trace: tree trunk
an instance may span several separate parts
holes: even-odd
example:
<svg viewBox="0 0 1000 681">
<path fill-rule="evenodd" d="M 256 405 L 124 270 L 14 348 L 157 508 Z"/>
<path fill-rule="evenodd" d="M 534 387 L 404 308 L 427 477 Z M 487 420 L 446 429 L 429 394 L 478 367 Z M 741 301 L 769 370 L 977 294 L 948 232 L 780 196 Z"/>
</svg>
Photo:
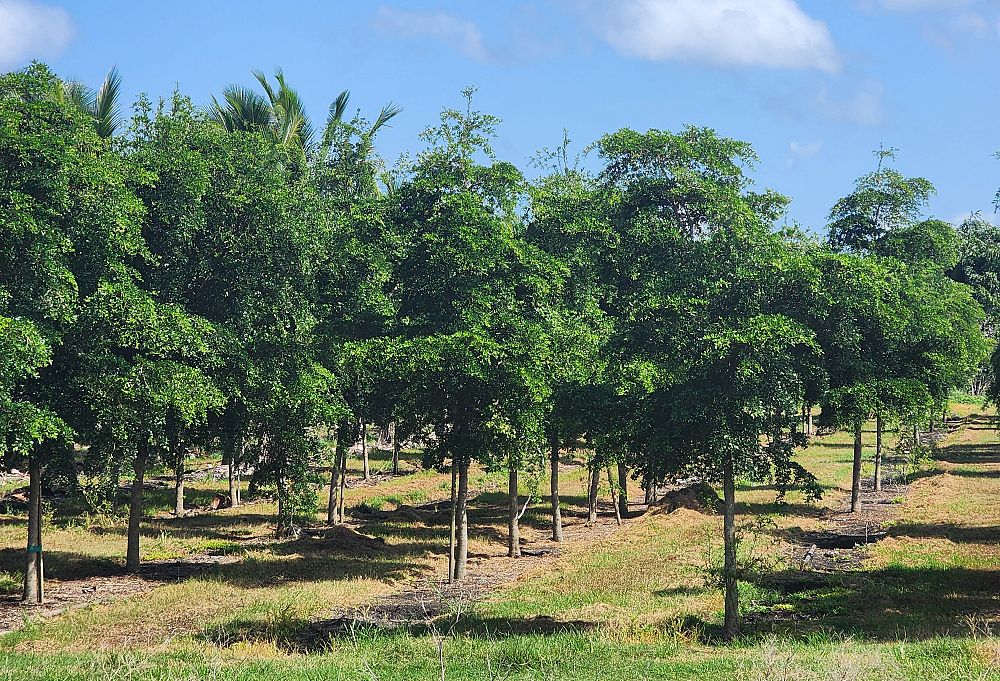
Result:
<svg viewBox="0 0 1000 681">
<path fill-rule="evenodd" d="M 600 466 L 595 462 L 591 462 L 590 480 L 588 498 L 588 523 L 592 523 L 596 522 L 598 517 L 597 510 L 598 494 L 600 479 Z"/>
<path fill-rule="evenodd" d="M 127 541 L 126 568 L 133 571 L 138 570 L 140 563 L 140 525 L 142 510 L 144 475 L 147 461 L 149 442 L 149 434 L 144 434 L 140 439 L 133 464 L 134 477 L 131 490 Z"/>
<path fill-rule="evenodd" d="M 451 503 L 450 522 L 449 549 L 448 578 L 448 582 L 452 584 L 455 580 L 456 548 L 457 503 L 457 476 L 458 466 L 453 457 L 451 465 L 451 476 L 450 499 Z"/>
<path fill-rule="evenodd" d="M 619 519 L 626 517 L 629 511 L 628 502 L 628 472 L 625 463 L 620 461 L 617 465 L 618 485 L 618 489 L 617 504 Z"/>
<path fill-rule="evenodd" d="M 815 434 L 814 431 L 812 409 L 813 405 L 809 404 L 807 406 L 807 435 L 811 437 Z"/>
<path fill-rule="evenodd" d="M 616 486 L 613 480 L 610 466 L 608 466 L 606 470 L 609 483 L 612 503 L 615 513 L 615 518 L 618 525 L 622 525 L 622 518 L 620 501 L 621 497 L 620 491 L 616 491 Z M 621 470 L 621 464 L 619 464 L 619 474 Z"/>
<path fill-rule="evenodd" d="M 734 638 L 739 632 L 739 592 L 737 578 L 736 552 L 735 505 L 735 483 L 733 462 L 731 456 L 727 456 L 724 465 L 723 478 L 724 504 L 724 561 L 723 572 L 725 596 L 724 619 L 724 636 L 728 639 Z"/>
<path fill-rule="evenodd" d="M 339 520 L 337 512 L 338 508 L 341 460 L 345 446 L 345 441 L 346 435 L 343 431 L 338 429 L 335 447 L 334 459 L 331 465 L 331 471 L 327 513 L 327 525 L 339 524 Z"/>
<path fill-rule="evenodd" d="M 345 502 L 346 490 L 347 468 L 347 463 L 349 456 L 349 448 L 345 440 L 340 459 L 339 488 L 337 502 L 336 523 L 343 523 L 345 519 Z"/>
<path fill-rule="evenodd" d="M 398 429 L 398 424 L 393 424 L 392 443 L 392 473 L 394 476 L 399 475 L 399 462 L 401 445 L 400 444 Z"/>
<path fill-rule="evenodd" d="M 563 537 L 560 504 L 559 493 L 559 461 L 560 445 L 558 433 L 554 432 L 551 436 L 550 441 L 550 454 L 551 474 L 550 478 L 552 539 L 556 542 L 563 542 Z"/>
<path fill-rule="evenodd" d="M 509 486 L 508 545 L 508 556 L 516 558 L 520 556 L 519 517 L 518 519 L 519 507 L 518 478 L 518 472 L 517 468 L 512 466 L 509 471 L 509 476 L 508 480 Z"/>
<path fill-rule="evenodd" d="M 174 515 L 181 518 L 185 513 L 184 502 L 185 486 L 184 482 L 185 466 L 185 458 L 183 450 L 178 452 L 175 468 L 175 504 Z"/>
<path fill-rule="evenodd" d="M 277 476 L 276 487 L 277 485 L 277 519 L 275 533 L 275 537 L 280 538 L 287 536 L 289 523 L 286 522 L 286 510 L 284 478 L 282 473 L 279 469 Z"/>
<path fill-rule="evenodd" d="M 874 490 L 881 493 L 882 487 L 882 478 L 881 474 L 882 460 L 882 446 L 883 424 L 881 413 L 876 413 L 876 440 L 874 468 Z"/>
<path fill-rule="evenodd" d="M 468 484 L 469 462 L 468 457 L 461 457 L 459 464 L 459 473 L 457 499 L 456 555 L 454 580 L 459 581 L 465 577 L 467 567 L 468 555 Z"/>
<path fill-rule="evenodd" d="M 851 512 L 854 513 L 860 511 L 860 487 L 861 475 L 862 453 L 862 422 L 860 419 L 855 423 L 854 442 L 854 453 L 852 479 L 851 500 Z"/>
<path fill-rule="evenodd" d="M 363 465 L 363 476 L 365 480 L 370 480 L 370 471 L 368 445 L 367 442 L 368 428 L 366 423 L 362 422 L 361 425 L 361 454 Z"/>
<path fill-rule="evenodd" d="M 914 423 L 912 430 L 912 435 L 914 447 L 919 444 L 919 433 L 918 426 Z"/>
<path fill-rule="evenodd" d="M 233 434 L 230 446 L 232 450 L 229 457 L 228 472 L 230 507 L 234 508 L 239 507 L 241 502 L 240 481 L 240 466 L 242 465 L 245 452 L 245 439 L 242 432 Z"/>
<path fill-rule="evenodd" d="M 23 589 L 23 599 L 26 604 L 42 604 L 44 600 L 44 575 L 42 545 L 42 510 L 41 467 L 36 451 L 30 458 L 28 463 L 29 471 L 29 492 L 26 567 Z"/>
</svg>

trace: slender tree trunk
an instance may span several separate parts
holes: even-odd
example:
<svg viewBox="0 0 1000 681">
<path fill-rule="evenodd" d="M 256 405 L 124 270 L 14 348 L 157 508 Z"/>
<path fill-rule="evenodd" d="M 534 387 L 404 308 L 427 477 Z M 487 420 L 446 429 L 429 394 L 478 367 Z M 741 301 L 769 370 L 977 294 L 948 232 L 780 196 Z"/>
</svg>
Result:
<svg viewBox="0 0 1000 681">
<path fill-rule="evenodd" d="M 240 493 L 240 486 L 239 471 L 242 464 L 245 447 L 245 439 L 242 433 L 234 434 L 231 444 L 232 450 L 230 457 L 228 469 L 229 488 L 230 506 L 234 508 L 239 507 L 241 502 Z"/>
<path fill-rule="evenodd" d="M 23 599 L 26 604 L 42 604 L 44 600 L 44 575 L 42 545 L 42 509 L 41 468 L 37 450 L 30 458 L 28 463 L 29 471 L 29 492 L 26 565 L 23 593 Z"/>
<path fill-rule="evenodd" d="M 811 437 L 815 434 L 813 422 L 812 407 L 814 406 L 811 404 L 807 404 L 807 435 Z"/>
<path fill-rule="evenodd" d="M 550 438 L 550 459 L 551 473 L 550 477 L 551 507 L 551 519 L 552 539 L 556 542 L 563 542 L 563 536 L 559 492 L 559 464 L 560 444 L 559 437 L 557 432 L 553 432 Z"/>
<path fill-rule="evenodd" d="M 882 477 L 881 473 L 882 463 L 882 447 L 883 423 L 881 413 L 876 413 L 876 447 L 874 465 L 874 490 L 881 493 L 882 487 Z"/>
<path fill-rule="evenodd" d="M 180 517 L 184 516 L 185 512 L 184 502 L 185 486 L 184 476 L 185 474 L 185 456 L 182 448 L 177 453 L 175 469 L 175 507 L 174 512 L 175 516 Z"/>
<path fill-rule="evenodd" d="M 617 465 L 618 487 L 617 503 L 618 515 L 622 518 L 626 517 L 629 511 L 628 500 L 628 471 L 625 463 L 620 461 Z"/>
<path fill-rule="evenodd" d="M 345 504 L 347 471 L 347 463 L 349 455 L 349 448 L 346 443 L 346 438 L 345 440 L 340 459 L 339 489 L 337 503 L 336 522 L 339 524 L 345 522 Z"/>
<path fill-rule="evenodd" d="M 455 572 L 454 578 L 458 582 L 465 577 L 468 559 L 468 484 L 469 460 L 467 456 L 462 456 L 459 461 L 457 503 L 457 526 Z"/>
<path fill-rule="evenodd" d="M 508 529 L 508 556 L 516 558 L 521 556 L 520 547 L 519 520 L 518 516 L 519 510 L 518 475 L 517 468 L 512 466 L 509 470 L 509 506 Z"/>
<path fill-rule="evenodd" d="M 401 447 L 398 430 L 398 424 L 393 424 L 392 440 L 392 473 L 394 476 L 399 475 L 399 463 Z"/>
<path fill-rule="evenodd" d="M 338 429 L 334 457 L 331 467 L 330 485 L 327 512 L 327 525 L 339 524 L 339 519 L 337 515 L 340 480 L 340 470 L 342 465 L 341 460 L 345 446 L 345 431 Z"/>
<path fill-rule="evenodd" d="M 448 576 L 448 582 L 453 583 L 456 578 L 456 537 L 457 515 L 457 481 L 458 465 L 453 457 L 451 465 L 451 476 L 450 499 L 451 503 L 450 520 L 449 551 Z"/>
<path fill-rule="evenodd" d="M 616 491 L 616 486 L 613 480 L 610 466 L 606 468 L 612 503 L 615 513 L 615 518 L 618 525 L 622 525 L 622 517 L 620 501 L 621 497 L 620 491 Z M 619 474 L 621 470 L 621 466 L 619 463 Z"/>
<path fill-rule="evenodd" d="M 588 493 L 588 523 L 593 523 L 597 521 L 598 516 L 597 512 L 598 494 L 600 479 L 600 467 L 596 462 L 592 462 L 590 473 L 590 481 Z"/>
<path fill-rule="evenodd" d="M 915 423 L 912 429 L 912 433 L 913 443 L 915 447 L 919 442 L 919 431 L 918 427 Z"/>
<path fill-rule="evenodd" d="M 739 632 L 739 591 L 737 579 L 736 562 L 735 496 L 735 482 L 733 462 L 731 456 L 727 456 L 724 465 L 723 477 L 724 507 L 724 577 L 725 597 L 724 620 L 724 636 L 728 639 L 734 638 Z"/>
<path fill-rule="evenodd" d="M 370 470 L 368 446 L 367 440 L 368 430 L 367 424 L 362 421 L 361 426 L 361 455 L 363 463 L 363 476 L 365 480 L 370 480 Z"/>
<path fill-rule="evenodd" d="M 860 511 L 860 487 L 861 475 L 862 453 L 862 422 L 860 419 L 855 423 L 854 442 L 854 453 L 852 479 L 851 502 L 851 512 L 854 513 Z"/>
<path fill-rule="evenodd" d="M 131 490 L 127 542 L 126 568 L 133 571 L 138 570 L 140 563 L 140 525 L 142 510 L 144 475 L 147 462 L 149 442 L 149 434 L 143 434 L 140 439 L 133 464 L 134 477 Z"/>
<path fill-rule="evenodd" d="M 275 534 L 276 537 L 280 538 L 287 536 L 289 523 L 286 522 L 286 497 L 283 473 L 279 465 L 279 470 L 277 476 L 277 520 Z"/>
</svg>

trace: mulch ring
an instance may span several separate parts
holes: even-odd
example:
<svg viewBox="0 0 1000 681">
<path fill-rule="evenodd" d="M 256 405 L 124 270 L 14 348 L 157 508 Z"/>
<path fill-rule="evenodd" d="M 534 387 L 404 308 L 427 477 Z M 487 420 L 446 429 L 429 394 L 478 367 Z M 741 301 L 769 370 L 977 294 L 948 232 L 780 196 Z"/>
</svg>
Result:
<svg viewBox="0 0 1000 681">
<path fill-rule="evenodd" d="M 0 634 L 18 629 L 33 620 L 51 618 L 71 609 L 130 597 L 147 593 L 161 585 L 184 580 L 202 573 L 218 565 L 235 562 L 238 558 L 234 556 L 199 555 L 183 559 L 156 561 L 150 561 L 143 564 L 138 573 L 125 572 L 121 567 L 109 566 L 105 574 L 94 574 L 83 578 L 63 580 L 50 578 L 45 582 L 45 603 L 38 605 L 26 605 L 22 603 L 19 595 L 8 594 L 0 595 Z"/>
</svg>

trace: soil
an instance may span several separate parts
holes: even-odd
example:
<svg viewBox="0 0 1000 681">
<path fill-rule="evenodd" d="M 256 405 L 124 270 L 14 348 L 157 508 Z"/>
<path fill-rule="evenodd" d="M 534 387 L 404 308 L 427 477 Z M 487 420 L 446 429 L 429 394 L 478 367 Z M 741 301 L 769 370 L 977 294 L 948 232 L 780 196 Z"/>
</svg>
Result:
<svg viewBox="0 0 1000 681">
<path fill-rule="evenodd" d="M 858 513 L 850 513 L 850 493 L 843 494 L 840 500 L 840 510 L 828 510 L 821 515 L 822 529 L 804 533 L 794 538 L 793 563 L 796 568 L 826 573 L 838 572 L 857 569 L 867 557 L 869 547 L 887 536 L 885 526 L 894 516 L 897 505 L 909 493 L 903 469 L 904 461 L 886 452 L 883 456 L 883 483 L 881 491 L 875 491 L 873 478 L 862 478 Z M 938 442 L 959 428 L 965 421 L 952 421 L 946 430 L 922 434 L 921 441 L 927 444 Z"/>
<path fill-rule="evenodd" d="M 59 580 L 47 578 L 45 586 L 45 603 L 38 605 L 26 605 L 21 602 L 20 595 L 0 595 L 0 634 L 15 630 L 35 618 L 48 619 L 70 609 L 145 594 L 162 585 L 187 579 L 203 572 L 217 565 L 235 562 L 238 558 L 231 556 L 200 555 L 178 560 L 152 561 L 143 564 L 137 573 L 130 573 L 119 567 L 109 565 L 104 574 L 94 574 L 78 579 Z"/>
</svg>

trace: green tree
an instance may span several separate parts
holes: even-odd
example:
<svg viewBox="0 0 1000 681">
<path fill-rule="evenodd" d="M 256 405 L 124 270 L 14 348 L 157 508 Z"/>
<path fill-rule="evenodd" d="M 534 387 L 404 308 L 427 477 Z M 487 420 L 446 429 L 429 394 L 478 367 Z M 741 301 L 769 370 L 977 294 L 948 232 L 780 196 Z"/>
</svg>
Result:
<svg viewBox="0 0 1000 681">
<path fill-rule="evenodd" d="M 70 443 L 81 402 L 73 400 L 68 381 L 83 359 L 67 347 L 85 311 L 85 301 L 93 294 L 100 280 L 127 267 L 126 260 L 141 251 L 140 205 L 125 185 L 127 170 L 114 150 L 99 138 L 89 115 L 64 96 L 68 87 L 44 67 L 36 64 L 21 72 L 0 76 L 0 155 L 5 179 L 0 197 L 5 215 L 4 229 L 0 233 L 0 321 L 4 360 L 0 364 L 0 428 L 4 450 L 29 457 L 30 488 L 28 550 L 24 600 L 37 603 L 43 596 L 41 503 L 42 475 L 53 476 L 60 467 L 75 482 Z"/>
<path fill-rule="evenodd" d="M 874 153 L 878 161 L 876 170 L 856 179 L 854 190 L 835 204 L 829 216 L 829 240 L 834 249 L 858 252 L 871 252 L 895 229 L 911 225 L 916 222 L 935 190 L 932 184 L 924 178 L 908 178 L 885 163 L 895 159 L 896 150 L 891 148 L 881 148 Z"/>
<path fill-rule="evenodd" d="M 555 263 L 525 240 L 525 225 L 517 211 L 525 198 L 526 181 L 511 164 L 494 160 L 490 144 L 498 119 L 471 109 L 472 91 L 465 91 L 471 105 L 464 111 L 446 110 L 438 127 L 430 128 L 422 137 L 431 146 L 418 156 L 406 179 L 395 191 L 392 217 L 398 229 L 402 247 L 388 288 L 394 292 L 398 317 L 394 328 L 398 338 L 386 343 L 386 360 L 405 368 L 407 376 L 401 397 L 421 422 L 432 424 L 438 442 L 427 451 L 428 463 L 438 463 L 450 456 L 457 479 L 453 508 L 457 538 L 451 578 L 460 579 L 465 575 L 468 547 L 467 505 L 470 461 L 517 471 L 526 452 L 540 452 L 545 440 L 544 423 L 549 395 L 548 370 L 552 354 L 547 309 L 556 289 L 551 272 Z"/>
</svg>

